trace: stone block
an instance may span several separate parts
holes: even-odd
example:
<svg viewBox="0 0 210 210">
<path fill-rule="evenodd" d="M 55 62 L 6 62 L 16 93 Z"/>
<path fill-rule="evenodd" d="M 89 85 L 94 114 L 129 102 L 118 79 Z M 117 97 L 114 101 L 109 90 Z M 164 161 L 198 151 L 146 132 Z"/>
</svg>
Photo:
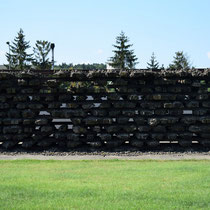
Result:
<svg viewBox="0 0 210 210">
<path fill-rule="evenodd" d="M 197 117 L 191 116 L 187 117 L 183 117 L 181 120 L 181 122 L 187 125 L 194 124 L 196 123 L 197 119 Z"/>
<path fill-rule="evenodd" d="M 40 128 L 41 132 L 46 133 L 52 133 L 54 129 L 54 127 L 50 126 L 41 126 L 41 130 Z"/>
<path fill-rule="evenodd" d="M 174 126 L 170 126 L 169 129 L 170 131 L 175 132 L 184 132 L 185 131 L 185 127 L 181 125 L 172 125 Z"/>
<path fill-rule="evenodd" d="M 179 135 L 176 133 L 167 133 L 166 136 L 167 140 L 172 141 L 174 141 L 178 139 Z"/>
<path fill-rule="evenodd" d="M 26 103 L 18 103 L 16 106 L 17 109 L 22 109 L 23 110 L 27 108 L 28 108 L 28 104 Z"/>
<path fill-rule="evenodd" d="M 22 133 L 22 129 L 21 126 L 17 126 L 15 125 L 13 126 L 7 126 L 3 127 L 3 134 L 21 134 Z"/>
<path fill-rule="evenodd" d="M 35 122 L 36 125 L 47 125 L 48 124 L 48 120 L 44 118 L 40 119 L 36 119 Z"/>
<path fill-rule="evenodd" d="M 82 118 L 71 118 L 71 120 L 74 126 L 75 125 L 80 125 L 82 122 Z"/>
<path fill-rule="evenodd" d="M 132 145 L 132 146 L 140 148 L 143 147 L 144 143 L 143 141 L 135 140 L 136 139 L 130 141 L 130 145 Z"/>
<path fill-rule="evenodd" d="M 136 112 L 135 110 L 123 110 L 122 113 L 124 116 L 131 117 L 135 116 Z"/>
<path fill-rule="evenodd" d="M 135 123 L 140 125 L 144 124 L 146 120 L 142 117 L 136 117 L 134 118 L 133 118 Z"/>
<path fill-rule="evenodd" d="M 73 133 L 69 133 L 68 135 L 67 133 L 67 140 L 74 141 L 79 141 L 80 139 L 80 135 L 78 134 Z"/>
<path fill-rule="evenodd" d="M 97 125 L 99 122 L 99 118 L 95 117 L 89 117 L 85 119 L 84 120 L 85 124 L 88 125 Z"/>
<path fill-rule="evenodd" d="M 151 129 L 151 127 L 149 126 L 138 126 L 138 130 L 141 132 L 149 132 Z"/>
<path fill-rule="evenodd" d="M 120 115 L 121 113 L 121 111 L 119 110 L 110 110 L 109 112 L 109 116 L 112 117 L 116 117 Z"/>
<path fill-rule="evenodd" d="M 31 103 L 27 106 L 31 109 L 36 109 L 41 110 L 44 106 L 41 104 L 35 104 Z"/>
<path fill-rule="evenodd" d="M 108 133 L 114 133 L 118 132 L 121 128 L 118 126 L 106 126 L 105 129 Z"/>
<path fill-rule="evenodd" d="M 25 118 L 34 118 L 36 115 L 34 111 L 30 110 L 26 110 L 22 111 L 22 117 Z"/>
<path fill-rule="evenodd" d="M 117 119 L 117 123 L 122 124 L 127 124 L 129 120 L 129 118 L 127 117 L 118 117 Z"/>
<path fill-rule="evenodd" d="M 139 100 L 139 96 L 134 94 L 132 95 L 128 95 L 127 98 L 129 100 Z"/>
<path fill-rule="evenodd" d="M 197 110 L 193 110 L 193 115 L 200 116 L 206 115 L 208 111 L 207 109 L 199 109 Z"/>
<path fill-rule="evenodd" d="M 6 109 L 10 108 L 10 105 L 7 103 L 0 103 L 0 109 Z"/>
<path fill-rule="evenodd" d="M 79 126 L 73 126 L 73 132 L 77 134 L 83 134 L 87 133 L 87 129 L 85 127 Z"/>
<path fill-rule="evenodd" d="M 103 133 L 105 134 L 99 134 L 99 138 L 100 137 L 102 141 L 111 141 L 112 139 L 112 135 L 107 133 Z"/>
<path fill-rule="evenodd" d="M 189 127 L 189 131 L 195 133 L 197 133 L 198 131 L 198 133 L 202 131 L 201 126 L 200 126 L 193 125 Z"/>
<path fill-rule="evenodd" d="M 164 140 L 165 136 L 165 135 L 160 133 L 158 134 L 156 133 L 154 134 L 155 133 L 151 134 L 151 138 L 155 140 L 162 141 L 160 140 Z"/>
<path fill-rule="evenodd" d="M 150 116 L 154 115 L 154 110 L 140 110 L 139 114 L 140 112 L 140 115 L 145 116 Z"/>
<path fill-rule="evenodd" d="M 132 133 L 137 130 L 137 127 L 134 125 L 129 125 L 125 126 L 122 126 L 123 130 L 128 133 Z"/>
<path fill-rule="evenodd" d="M 187 102 L 186 105 L 187 108 L 199 108 L 199 102 L 197 101 L 189 101 L 191 102 Z"/>
<path fill-rule="evenodd" d="M 165 133 L 166 131 L 166 127 L 161 125 L 157 125 L 159 126 L 153 127 L 152 131 L 153 129 L 153 132 L 157 132 L 160 133 L 158 132 Z"/>
<path fill-rule="evenodd" d="M 149 136 L 149 134 L 145 133 L 136 133 L 135 136 L 138 140 L 147 140 Z"/>
<path fill-rule="evenodd" d="M 95 110 L 91 110 L 92 115 L 95 116 L 104 117 L 102 116 L 107 116 L 107 111 L 102 109 L 93 109 Z"/>
<path fill-rule="evenodd" d="M 8 111 L 7 114 L 9 118 L 20 118 L 21 116 L 21 114 L 19 110 L 16 109 L 12 109 Z"/>
<path fill-rule="evenodd" d="M 151 126 L 157 126 L 160 122 L 161 121 L 157 118 L 149 118 L 148 120 L 148 124 Z"/>
<path fill-rule="evenodd" d="M 129 140 L 130 136 L 129 134 L 125 133 L 120 133 L 122 134 L 118 134 L 116 135 L 118 139 L 123 140 Z"/>
<path fill-rule="evenodd" d="M 13 97 L 13 101 L 16 102 L 24 102 L 28 101 L 28 97 L 25 95 L 17 95 Z"/>
</svg>

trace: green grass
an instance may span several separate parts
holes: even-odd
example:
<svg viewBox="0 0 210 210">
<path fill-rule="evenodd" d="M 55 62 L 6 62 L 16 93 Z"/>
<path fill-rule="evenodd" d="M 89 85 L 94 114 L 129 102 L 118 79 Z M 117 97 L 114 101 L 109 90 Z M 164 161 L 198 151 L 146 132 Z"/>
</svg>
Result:
<svg viewBox="0 0 210 210">
<path fill-rule="evenodd" d="M 18 160 L 14 161 L 0 161 L 0 209 L 28 209 L 91 209 L 109 209 L 113 210 L 118 209 L 155 209 L 159 210 L 168 209 L 210 209 L 210 161 L 124 161 L 118 160 L 100 161 L 49 161 L 27 160 Z"/>
</svg>

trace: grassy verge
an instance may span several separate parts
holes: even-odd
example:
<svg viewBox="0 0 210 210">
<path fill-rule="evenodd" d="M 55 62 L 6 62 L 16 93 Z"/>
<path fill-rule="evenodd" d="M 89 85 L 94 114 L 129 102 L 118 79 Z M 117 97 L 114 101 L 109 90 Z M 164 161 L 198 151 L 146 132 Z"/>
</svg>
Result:
<svg viewBox="0 0 210 210">
<path fill-rule="evenodd" d="M 99 209 L 197 209 L 210 209 L 210 161 L 126 161 L 122 160 L 96 161 L 49 161 L 27 160 L 19 160 L 15 161 L 0 161 L 0 209 Z"/>
</svg>

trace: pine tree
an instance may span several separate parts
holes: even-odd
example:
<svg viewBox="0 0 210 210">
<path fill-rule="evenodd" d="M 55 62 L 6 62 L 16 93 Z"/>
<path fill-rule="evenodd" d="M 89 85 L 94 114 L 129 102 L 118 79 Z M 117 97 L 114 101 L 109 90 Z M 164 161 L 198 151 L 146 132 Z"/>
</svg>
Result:
<svg viewBox="0 0 210 210">
<path fill-rule="evenodd" d="M 51 43 L 47 41 L 45 41 L 37 40 L 34 49 L 33 47 L 34 55 L 34 61 L 32 62 L 34 67 L 38 70 L 50 70 L 51 68 L 51 62 L 49 60 L 48 55 L 51 49 L 50 44 L 51 46 Z"/>
<path fill-rule="evenodd" d="M 121 32 L 119 36 L 116 37 L 116 44 L 114 45 L 113 46 L 117 49 L 112 51 L 116 54 L 114 56 L 110 58 L 110 60 L 109 65 L 117 69 L 133 69 L 138 62 L 136 62 L 137 60 L 136 55 L 134 55 L 134 50 L 131 50 L 128 48 L 132 47 L 132 44 L 128 44 L 129 40 L 127 36 L 125 36 L 124 32 Z"/>
<path fill-rule="evenodd" d="M 174 70 L 182 70 L 180 69 L 187 70 L 191 68 L 191 66 L 189 60 L 187 56 L 188 55 L 184 55 L 183 51 L 177 51 L 179 52 L 175 52 L 174 60 L 172 64 L 169 65 L 169 69 Z"/>
<path fill-rule="evenodd" d="M 22 29 L 21 28 L 14 40 L 10 46 L 11 53 L 9 54 L 8 52 L 6 55 L 8 62 L 10 62 L 11 66 L 11 69 L 15 69 L 22 70 L 30 68 L 31 61 L 33 60 L 32 58 L 32 54 L 27 54 L 26 50 L 30 48 L 29 42 L 25 41 L 25 37 L 24 33 Z M 8 64 L 7 67 L 8 69 Z"/>
<path fill-rule="evenodd" d="M 154 52 L 153 51 L 150 61 L 151 62 L 146 64 L 148 65 L 147 69 L 156 70 L 160 69 L 159 68 L 159 64 L 156 59 Z"/>
</svg>

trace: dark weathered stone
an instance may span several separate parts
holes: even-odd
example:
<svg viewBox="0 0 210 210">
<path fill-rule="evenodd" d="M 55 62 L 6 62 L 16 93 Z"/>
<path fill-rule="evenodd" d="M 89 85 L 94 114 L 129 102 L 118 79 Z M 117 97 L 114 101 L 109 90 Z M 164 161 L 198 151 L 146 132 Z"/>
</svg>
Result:
<svg viewBox="0 0 210 210">
<path fill-rule="evenodd" d="M 48 120 L 44 118 L 40 119 L 35 120 L 35 124 L 38 125 L 47 125 L 48 124 Z"/>
<path fill-rule="evenodd" d="M 179 140 L 178 144 L 179 143 L 182 147 L 187 147 L 191 145 L 192 143 L 192 141 L 186 140 Z"/>
<path fill-rule="evenodd" d="M 141 132 L 147 132 L 151 130 L 151 127 L 149 126 L 138 126 L 138 130 Z"/>
<path fill-rule="evenodd" d="M 100 141 L 90 141 L 92 142 L 87 142 L 87 144 L 94 148 L 97 148 L 102 146 L 102 142 Z"/>
<path fill-rule="evenodd" d="M 161 121 L 157 118 L 149 118 L 148 120 L 148 124 L 151 126 L 157 126 L 160 122 Z"/>
<path fill-rule="evenodd" d="M 186 102 L 186 107 L 189 108 L 199 108 L 199 102 L 197 101 L 191 101 L 187 103 Z"/>
<path fill-rule="evenodd" d="M 175 132 L 184 132 L 185 131 L 185 127 L 181 125 L 172 125 L 174 126 L 170 126 L 169 129 L 170 131 Z"/>
<path fill-rule="evenodd" d="M 107 111 L 102 109 L 93 109 L 95 110 L 91 110 L 92 115 L 95 116 L 104 117 L 102 116 L 107 116 Z"/>
<path fill-rule="evenodd" d="M 193 136 L 193 133 L 186 132 L 184 133 L 180 133 L 180 135 L 179 135 L 181 140 L 192 140 Z"/>
<path fill-rule="evenodd" d="M 79 126 L 73 126 L 73 132 L 77 134 L 83 134 L 87 133 L 87 129 L 85 127 Z"/>
<path fill-rule="evenodd" d="M 181 120 L 181 122 L 188 125 L 193 124 L 195 124 L 197 120 L 197 117 L 191 116 L 187 117 L 183 117 Z"/>
<path fill-rule="evenodd" d="M 23 113 L 22 114 L 23 118 L 34 118 L 35 116 L 36 115 L 34 111 L 29 110 L 25 110 L 21 112 Z"/>
<path fill-rule="evenodd" d="M 126 125 L 128 126 L 124 125 L 126 126 L 122 126 L 123 130 L 127 132 L 128 133 L 134 133 L 132 132 L 136 131 L 137 127 L 134 125 Z"/>
<path fill-rule="evenodd" d="M 146 144 L 150 147 L 156 147 L 160 145 L 159 141 L 155 140 L 157 141 L 153 140 L 149 140 L 151 141 L 146 141 Z"/>
<path fill-rule="evenodd" d="M 120 129 L 120 127 L 118 126 L 109 126 L 105 127 L 105 128 L 108 133 L 114 133 L 119 131 Z"/>
<path fill-rule="evenodd" d="M 210 102 L 208 101 L 204 101 L 203 103 L 202 101 L 202 106 L 206 108 L 210 108 Z"/>
<path fill-rule="evenodd" d="M 39 109 L 39 110 L 43 108 L 44 106 L 41 104 L 30 104 L 27 106 L 31 109 Z"/>
<path fill-rule="evenodd" d="M 7 126 L 3 127 L 3 133 L 6 134 L 18 134 L 22 133 L 22 129 L 21 126 Z"/>
<path fill-rule="evenodd" d="M 90 109 L 94 107 L 94 104 L 92 103 L 84 103 L 86 104 L 82 104 L 82 108 L 85 109 Z"/>
<path fill-rule="evenodd" d="M 149 136 L 149 134 L 145 133 L 136 133 L 135 135 L 138 140 L 146 140 Z"/>
<path fill-rule="evenodd" d="M 176 133 L 169 133 L 165 136 L 167 136 L 167 140 L 172 141 L 174 141 L 178 139 L 179 135 Z"/>
<path fill-rule="evenodd" d="M 158 133 L 160 134 L 156 133 L 155 134 L 151 134 L 151 138 L 155 140 L 162 141 L 160 140 L 164 140 L 165 137 L 164 134 Z"/>
<path fill-rule="evenodd" d="M 99 138 L 100 137 L 102 141 L 111 141 L 112 139 L 112 135 L 110 134 L 99 134 Z"/>
<path fill-rule="evenodd" d="M 198 110 L 193 110 L 193 115 L 200 116 L 206 115 L 208 111 L 207 109 L 200 109 Z"/>
<path fill-rule="evenodd" d="M 136 139 L 130 141 L 130 145 L 141 148 L 142 146 L 143 148 L 144 142 L 143 141 L 135 140 Z"/>
<path fill-rule="evenodd" d="M 85 124 L 88 125 L 97 125 L 99 121 L 100 120 L 96 117 L 89 117 L 85 119 L 84 120 Z"/>
<path fill-rule="evenodd" d="M 81 146 L 81 142 L 77 141 L 67 141 L 67 147 L 70 148 L 74 148 L 79 146 L 80 144 Z"/>
<path fill-rule="evenodd" d="M 141 125 L 145 123 L 145 119 L 142 117 L 137 117 L 133 118 L 135 123 L 140 124 L 138 125 L 142 124 Z"/>
<path fill-rule="evenodd" d="M 127 117 L 121 117 L 117 118 L 117 123 L 122 124 L 127 124 L 129 120 L 129 118 Z"/>
<path fill-rule="evenodd" d="M 189 127 L 189 131 L 191 132 L 198 133 L 196 132 L 201 132 L 202 130 L 201 131 L 201 126 L 197 126 L 193 125 Z"/>
<path fill-rule="evenodd" d="M 154 115 L 154 110 L 140 110 L 140 115 L 145 116 L 150 116 Z"/>
<path fill-rule="evenodd" d="M 153 132 L 159 132 L 163 133 L 167 132 L 166 127 L 161 125 L 157 125 L 159 126 L 153 127 L 152 131 L 153 129 Z"/>
<path fill-rule="evenodd" d="M 116 116 L 120 115 L 121 111 L 117 110 L 112 110 L 110 111 L 109 112 L 109 116 L 112 117 L 118 117 Z"/>
<path fill-rule="evenodd" d="M 73 141 L 79 141 L 80 139 L 80 138 L 79 134 L 78 134 L 71 133 L 67 134 L 67 139 Z"/>
<path fill-rule="evenodd" d="M 136 112 L 135 114 L 135 110 L 124 110 L 123 109 L 122 114 L 128 117 L 131 117 L 135 116 Z"/>
<path fill-rule="evenodd" d="M 82 118 L 71 118 L 71 120 L 73 124 L 74 125 L 78 125 L 82 123 Z"/>
<path fill-rule="evenodd" d="M 51 126 L 41 126 L 41 130 L 40 128 L 41 132 L 45 133 L 49 133 L 53 132 L 53 127 Z"/>
</svg>

